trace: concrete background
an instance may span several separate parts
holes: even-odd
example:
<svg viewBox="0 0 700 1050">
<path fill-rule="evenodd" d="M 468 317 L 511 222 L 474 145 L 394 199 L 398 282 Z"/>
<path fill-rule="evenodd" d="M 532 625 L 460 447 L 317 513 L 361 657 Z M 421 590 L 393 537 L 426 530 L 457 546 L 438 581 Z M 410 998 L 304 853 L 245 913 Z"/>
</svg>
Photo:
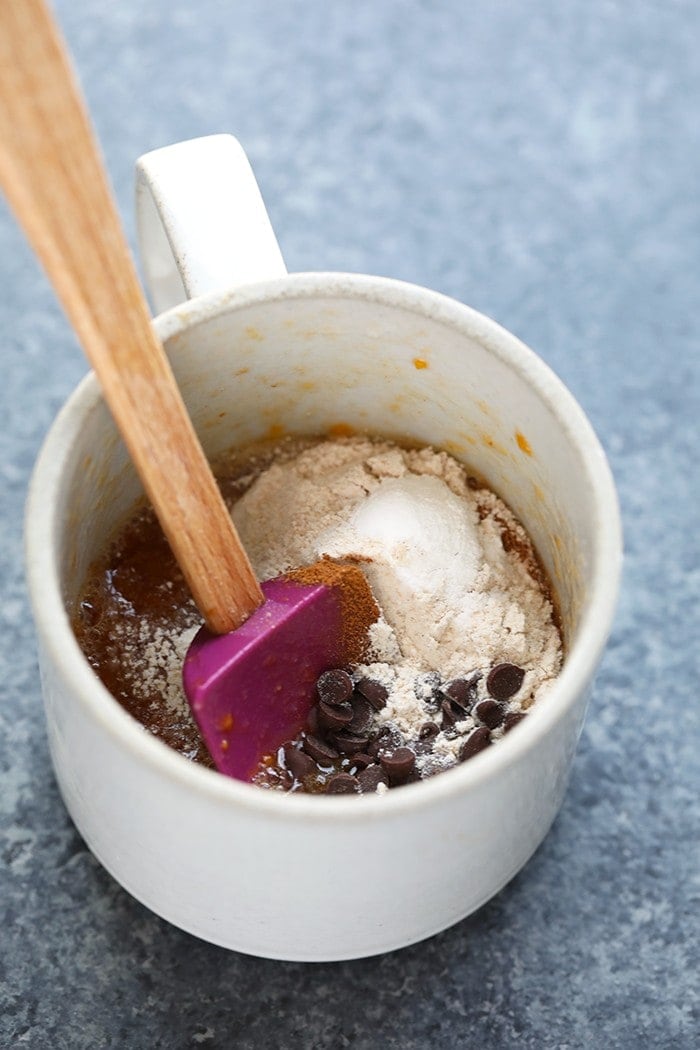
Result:
<svg viewBox="0 0 700 1050">
<path fill-rule="evenodd" d="M 700 214 L 698 199 L 700 7 L 692 0 L 531 0 L 476 4 L 406 0 L 263 0 L 249 4 L 209 0 L 57 0 L 56 9 L 80 71 L 129 233 L 133 239 L 133 162 L 141 152 L 185 138 L 222 130 L 237 134 L 251 158 L 290 270 L 339 269 L 382 273 L 432 286 L 491 315 L 534 347 L 576 394 L 602 438 L 618 482 L 626 528 L 626 566 L 620 607 L 561 815 L 538 854 L 509 887 L 472 917 L 428 942 L 372 960 L 326 965 L 281 964 L 224 952 L 170 927 L 129 898 L 93 860 L 66 816 L 49 767 L 31 619 L 24 590 L 21 547 L 22 507 L 31 466 L 52 417 L 87 367 L 48 286 L 4 206 L 0 211 L 0 320 L 3 372 L 0 388 L 0 664 L 4 692 L 0 712 L 0 1045 L 62 1048 L 203 1047 L 417 1050 L 467 1048 L 692 1047 L 698 1044 L 698 603 L 698 477 Z"/>
</svg>

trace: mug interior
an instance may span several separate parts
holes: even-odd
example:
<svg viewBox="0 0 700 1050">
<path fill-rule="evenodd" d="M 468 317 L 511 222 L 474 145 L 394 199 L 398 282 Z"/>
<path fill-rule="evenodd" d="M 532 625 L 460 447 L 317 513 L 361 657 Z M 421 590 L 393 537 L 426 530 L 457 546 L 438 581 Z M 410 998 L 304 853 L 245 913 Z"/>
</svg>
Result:
<svg viewBox="0 0 700 1050">
<path fill-rule="evenodd" d="M 504 499 L 529 532 L 554 588 L 567 652 L 573 654 L 585 634 L 590 672 L 607 636 L 615 598 L 619 555 L 619 526 L 615 493 L 604 456 L 580 407 L 544 363 L 515 338 L 487 318 L 452 300 L 400 282 L 336 274 L 300 275 L 186 303 L 158 319 L 157 324 L 194 423 L 209 457 L 265 438 L 358 431 L 443 448 L 462 461 Z M 62 481 L 53 519 L 61 592 L 68 610 L 75 602 L 90 567 L 143 493 L 110 415 L 89 379 L 75 396 L 70 410 L 81 419 L 63 452 Z"/>
</svg>

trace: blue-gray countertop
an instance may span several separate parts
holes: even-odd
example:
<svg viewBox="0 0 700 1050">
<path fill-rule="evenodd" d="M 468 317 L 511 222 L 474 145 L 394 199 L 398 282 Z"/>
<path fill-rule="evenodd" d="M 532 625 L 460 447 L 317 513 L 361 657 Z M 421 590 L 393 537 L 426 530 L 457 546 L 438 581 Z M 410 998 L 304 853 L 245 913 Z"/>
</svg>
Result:
<svg viewBox="0 0 700 1050">
<path fill-rule="evenodd" d="M 698 420 L 700 413 L 700 60 L 700 6 L 693 0 L 506 0 L 472 4 L 459 0 L 264 0 L 248 4 L 210 0 L 58 0 L 56 8 L 78 65 L 128 228 L 133 238 L 132 171 L 137 154 L 174 141 L 225 129 L 239 136 L 252 161 L 290 270 L 331 269 L 377 272 L 432 286 L 491 315 L 534 347 L 571 388 L 595 423 L 618 480 L 626 531 L 624 586 L 614 633 L 601 670 L 565 805 L 549 837 L 520 876 L 477 914 L 423 944 L 371 960 L 325 965 L 284 964 L 245 957 L 204 944 L 155 918 L 117 886 L 90 855 L 64 812 L 49 765 L 31 620 L 24 589 L 21 551 L 22 507 L 31 466 L 49 421 L 87 366 L 44 278 L 4 206 L 0 214 L 0 329 L 2 336 L 0 495 L 0 666 L 4 688 L 0 714 L 0 1046 L 99 1048 L 203 1047 L 416 1050 L 466 1048 L 689 1048 L 698 1045 L 698 908 L 699 666 Z"/>
</svg>

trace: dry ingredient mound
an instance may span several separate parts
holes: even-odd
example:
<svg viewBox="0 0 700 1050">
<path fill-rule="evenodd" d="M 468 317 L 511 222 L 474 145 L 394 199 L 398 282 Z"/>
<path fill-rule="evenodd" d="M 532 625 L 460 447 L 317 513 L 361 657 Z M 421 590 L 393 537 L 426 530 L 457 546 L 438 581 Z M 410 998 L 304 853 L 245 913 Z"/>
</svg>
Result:
<svg viewBox="0 0 700 1050">
<path fill-rule="evenodd" d="M 271 758 L 254 781 L 265 787 L 328 792 L 378 791 L 438 773 L 497 741 L 544 695 L 561 667 L 562 649 L 548 586 L 527 534 L 500 498 L 469 476 L 465 468 L 447 453 L 429 448 L 407 449 L 377 438 L 353 437 L 312 442 L 288 442 L 221 465 L 222 491 L 259 579 L 293 573 L 342 571 L 340 565 L 359 566 L 372 592 L 363 589 L 363 624 L 373 619 L 362 660 L 335 675 L 348 696 L 335 697 L 320 685 L 315 722 Z M 152 512 L 144 510 L 127 526 L 86 588 L 73 622 L 80 644 L 107 688 L 147 729 L 193 760 L 210 764 L 181 685 L 182 660 L 201 620 Z"/>
<path fill-rule="evenodd" d="M 369 653 L 364 665 L 354 668 L 354 679 L 369 678 L 387 688 L 388 698 L 375 722 L 398 730 L 404 743 L 417 741 L 431 709 L 417 684 L 428 672 L 438 672 L 443 682 L 480 671 L 475 700 L 488 700 L 487 670 L 504 662 L 524 670 L 522 684 L 509 709 L 523 712 L 545 693 L 561 667 L 561 643 L 546 583 L 527 535 L 502 500 L 470 479 L 464 467 L 446 453 L 429 448 L 403 449 L 389 442 L 354 437 L 320 442 L 291 459 L 271 464 L 230 509 L 258 576 L 268 579 L 325 556 L 358 562 L 366 574 L 383 616 L 370 628 Z M 424 776 L 455 763 L 463 740 L 479 723 L 469 714 L 452 726 L 444 726 L 418 763 Z M 492 740 L 504 732 L 497 727 Z"/>
<path fill-rule="evenodd" d="M 372 631 L 374 663 L 408 667 L 411 671 L 436 670 L 449 677 L 486 663 L 511 662 L 525 668 L 530 698 L 557 675 L 561 661 L 560 641 L 547 591 L 527 535 L 503 502 L 486 488 L 472 487 L 464 467 L 446 453 L 428 448 L 405 450 L 391 444 L 358 437 L 321 442 L 287 462 L 272 464 L 232 508 L 233 517 L 257 574 L 265 580 L 326 556 L 356 559 L 366 572 L 385 618 Z M 391 538 L 363 540 L 348 523 L 353 511 L 401 478 L 431 482 L 444 490 L 443 498 L 450 501 L 450 524 L 454 533 L 464 524 L 476 538 L 477 550 L 466 544 L 456 550 L 444 550 L 444 537 L 430 532 L 430 520 L 422 521 L 423 537 L 411 537 L 413 548 L 399 536 L 404 558 L 398 570 L 386 561 L 386 548 L 392 549 Z M 452 502 L 457 503 L 464 521 L 460 523 Z"/>
</svg>

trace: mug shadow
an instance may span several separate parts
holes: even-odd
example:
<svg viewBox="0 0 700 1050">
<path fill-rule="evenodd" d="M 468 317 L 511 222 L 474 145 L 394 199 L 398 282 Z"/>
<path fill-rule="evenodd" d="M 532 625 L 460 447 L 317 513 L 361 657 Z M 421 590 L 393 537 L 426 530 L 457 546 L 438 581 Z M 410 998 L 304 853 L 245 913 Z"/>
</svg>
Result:
<svg viewBox="0 0 700 1050">
<path fill-rule="evenodd" d="M 120 888 L 92 857 L 94 892 L 111 902 L 106 931 L 110 957 L 125 976 L 117 978 L 122 1002 L 130 1004 L 118 1021 L 119 1045 L 133 1045 L 147 1037 L 149 1046 L 175 1048 L 202 1045 L 207 1048 L 283 1048 L 389 1047 L 412 1048 L 472 1045 L 499 1046 L 509 1037 L 500 1031 L 502 1021 L 484 1006 L 492 971 L 501 970 L 511 943 L 527 936 L 527 928 L 518 922 L 522 901 L 537 891 L 537 884 L 547 866 L 547 843 L 556 832 L 555 828 L 529 863 L 498 895 L 456 925 L 412 946 L 369 958 L 327 963 L 282 962 L 249 956 L 208 944 L 156 917 Z M 109 1000 L 114 990 L 106 984 L 101 993 Z M 513 1034 L 513 1011 L 509 1011 L 509 1034 Z"/>
<path fill-rule="evenodd" d="M 526 866 L 500 893 L 457 925 L 409 947 L 368 958 L 327 963 L 282 962 L 249 956 L 209 944 L 157 917 L 126 892 L 93 857 L 63 807 L 46 755 L 44 790 L 40 790 L 44 830 L 29 873 L 32 896 L 18 916 L 27 931 L 24 952 L 32 954 L 33 979 L 24 989 L 23 1025 L 12 1023 L 11 1032 L 52 1030 L 55 1049 L 110 1046 L 182 1048 L 201 1045 L 207 1048 L 333 1050 L 344 1047 L 413 1050 L 511 1045 L 521 1025 L 533 1027 L 524 998 L 523 970 L 541 951 L 536 932 L 555 925 L 572 902 L 569 890 L 551 894 L 575 841 L 576 806 L 571 794 L 548 836 Z M 59 978 L 71 996 L 50 996 L 42 1003 L 41 990 Z M 358 879 L 372 875 L 358 863 Z"/>
</svg>

